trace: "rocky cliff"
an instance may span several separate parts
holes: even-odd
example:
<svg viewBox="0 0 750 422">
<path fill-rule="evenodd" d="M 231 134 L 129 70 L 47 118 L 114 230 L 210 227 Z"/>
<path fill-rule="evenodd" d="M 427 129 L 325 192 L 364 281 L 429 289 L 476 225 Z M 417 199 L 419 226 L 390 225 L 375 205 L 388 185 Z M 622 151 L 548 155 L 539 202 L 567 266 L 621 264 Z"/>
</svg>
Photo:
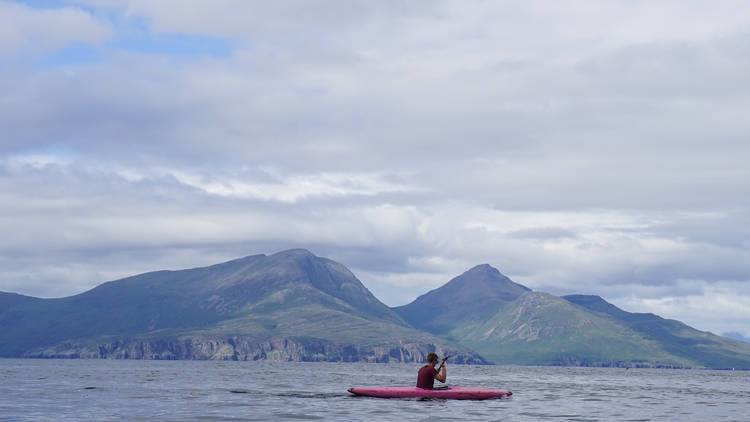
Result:
<svg viewBox="0 0 750 422">
<path fill-rule="evenodd" d="M 420 343 L 388 342 L 375 346 L 364 346 L 331 342 L 318 339 L 305 339 L 279 338 L 260 342 L 253 338 L 242 336 L 235 336 L 227 338 L 207 337 L 190 337 L 178 339 L 126 339 L 100 343 L 84 342 L 66 342 L 53 346 L 24 353 L 21 357 L 30 358 L 113 359 L 146 359 L 169 360 L 182 359 L 205 360 L 238 360 L 242 361 L 261 360 L 307 362 L 316 361 L 339 362 L 370 362 L 377 363 L 400 362 L 425 362 L 427 353 L 436 352 L 441 356 L 450 355 L 452 363 L 465 364 L 485 364 L 489 363 L 477 354 L 469 351 L 446 348 L 441 345 Z"/>
</svg>

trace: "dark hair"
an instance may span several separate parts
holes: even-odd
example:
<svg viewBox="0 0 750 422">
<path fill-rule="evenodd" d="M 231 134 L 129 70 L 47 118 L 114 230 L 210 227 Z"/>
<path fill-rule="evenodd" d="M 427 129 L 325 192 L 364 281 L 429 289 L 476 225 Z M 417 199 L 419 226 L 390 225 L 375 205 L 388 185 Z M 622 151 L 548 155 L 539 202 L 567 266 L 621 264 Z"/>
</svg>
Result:
<svg viewBox="0 0 750 422">
<path fill-rule="evenodd" d="M 438 358 L 437 354 L 433 352 L 429 352 L 427 356 L 427 361 L 428 363 L 433 362 L 437 362 Z"/>
</svg>

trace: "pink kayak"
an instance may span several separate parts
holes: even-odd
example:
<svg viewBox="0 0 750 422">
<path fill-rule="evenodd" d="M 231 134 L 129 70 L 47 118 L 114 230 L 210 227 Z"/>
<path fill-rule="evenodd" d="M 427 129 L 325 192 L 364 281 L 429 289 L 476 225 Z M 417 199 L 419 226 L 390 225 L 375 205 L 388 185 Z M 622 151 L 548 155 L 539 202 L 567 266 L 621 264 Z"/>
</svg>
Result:
<svg viewBox="0 0 750 422">
<path fill-rule="evenodd" d="M 448 399 L 471 400 L 480 400 L 510 396 L 513 392 L 480 388 L 458 387 L 453 387 L 434 389 L 424 389 L 416 387 L 366 387 L 364 388 L 349 388 L 348 391 L 353 394 L 360 396 L 366 396 L 384 398 L 429 398 Z"/>
</svg>

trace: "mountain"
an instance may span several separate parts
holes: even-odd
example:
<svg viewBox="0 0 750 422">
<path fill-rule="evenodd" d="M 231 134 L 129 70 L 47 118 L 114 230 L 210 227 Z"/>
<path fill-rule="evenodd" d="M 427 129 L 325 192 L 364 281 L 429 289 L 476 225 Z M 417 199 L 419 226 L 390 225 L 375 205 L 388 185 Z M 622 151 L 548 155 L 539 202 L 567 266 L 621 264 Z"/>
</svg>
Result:
<svg viewBox="0 0 750 422">
<path fill-rule="evenodd" d="M 435 334 L 455 339 L 461 335 L 456 330 L 463 331 L 468 327 L 474 326 L 484 322 L 506 304 L 531 290 L 514 282 L 486 263 L 474 267 L 459 276 L 454 278 L 444 285 L 421 296 L 408 305 L 393 308 L 399 315 L 415 327 L 426 330 Z"/>
<path fill-rule="evenodd" d="M 608 318 L 596 314 L 556 296 L 539 292 L 529 292 L 504 307 L 480 326 L 466 330 L 458 341 L 476 350 L 494 362 L 547 365 L 604 366 L 634 365 L 647 363 L 651 366 L 688 366 L 689 362 L 661 350 L 658 343 L 648 339 Z"/>
<path fill-rule="evenodd" d="M 495 363 L 555 365 L 735 368 L 750 369 L 750 344 L 694 329 L 678 321 L 665 319 L 656 315 L 625 312 L 598 296 L 578 295 L 559 297 L 531 290 L 514 282 L 487 264 L 474 267 L 440 287 L 421 296 L 410 304 L 392 309 L 377 300 L 345 266 L 300 248 L 269 255 L 254 255 L 203 268 L 153 272 L 108 282 L 81 294 L 59 299 L 45 299 L 0 292 L 0 357 L 124 358 L 139 359 L 232 359 L 236 360 L 413 362 L 423 360 L 429 351 L 452 355 L 455 363 Z"/>
<path fill-rule="evenodd" d="M 722 334 L 724 335 L 722 336 L 729 338 L 740 341 L 748 343 L 750 343 L 750 338 L 743 336 L 741 333 L 737 332 L 727 332 Z"/>
<path fill-rule="evenodd" d="M 697 330 L 679 321 L 666 319 L 650 313 L 632 313 L 624 311 L 607 302 L 599 296 L 583 295 L 563 296 L 569 301 L 597 313 L 607 316 L 638 333 L 647 339 L 658 342 L 663 350 L 688 361 L 693 366 L 720 368 L 750 368 L 750 344 L 723 337 L 707 332 Z"/>
<path fill-rule="evenodd" d="M 696 330 L 678 321 L 667 320 L 652 314 L 637 314 L 624 311 L 596 296 L 577 295 L 561 297 L 534 291 L 514 282 L 489 265 L 475 267 L 444 285 L 395 310 L 405 320 L 414 326 L 445 337 L 471 348 L 495 363 L 553 365 L 672 367 L 750 368 L 750 345 Z"/>
<path fill-rule="evenodd" d="M 255 255 L 207 267 L 176 271 L 157 271 L 105 283 L 79 295 L 58 299 L 39 299 L 4 293 L 0 297 L 0 357 L 81 357 L 156 359 L 195 359 L 371 361 L 422 361 L 428 352 L 450 353 L 463 363 L 486 363 L 483 358 L 467 348 L 413 328 L 388 307 L 375 298 L 346 267 L 331 260 L 318 257 L 305 250 L 297 249 L 270 255 Z"/>
<path fill-rule="evenodd" d="M 40 300 L 36 298 L 13 293 L 0 292 L 0 315 L 6 310 L 11 308 L 17 305 L 29 302 Z"/>
</svg>

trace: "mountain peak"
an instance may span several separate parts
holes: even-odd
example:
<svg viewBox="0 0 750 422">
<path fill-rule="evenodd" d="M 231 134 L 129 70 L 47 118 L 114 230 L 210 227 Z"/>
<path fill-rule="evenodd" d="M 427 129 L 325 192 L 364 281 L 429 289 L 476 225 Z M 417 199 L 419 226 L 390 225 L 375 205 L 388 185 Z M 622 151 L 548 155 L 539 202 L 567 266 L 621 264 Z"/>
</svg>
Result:
<svg viewBox="0 0 750 422">
<path fill-rule="evenodd" d="M 240 258 L 234 259 L 230 261 L 215 265 L 222 265 L 230 263 L 239 263 L 247 261 L 253 261 L 264 258 L 280 259 L 289 258 L 318 258 L 317 256 L 307 249 L 301 248 L 291 248 L 293 249 L 283 250 L 270 255 L 260 254 L 250 255 Z"/>
<path fill-rule="evenodd" d="M 375 298 L 369 290 L 343 265 L 326 258 L 318 257 L 307 249 L 298 248 L 281 251 L 270 255 L 258 255 L 239 260 L 242 265 L 231 266 L 226 275 L 220 277 L 212 276 L 214 289 L 211 293 L 223 298 L 224 302 L 234 304 L 234 309 L 240 309 L 256 303 L 275 303 L 279 306 L 289 306 L 292 300 L 299 304 L 309 304 L 319 302 L 342 311 L 375 319 L 381 319 L 399 324 L 406 325 L 392 310 Z"/>
<path fill-rule="evenodd" d="M 444 285 L 421 296 L 410 304 L 395 309 L 402 317 L 416 327 L 423 328 L 436 333 L 445 333 L 459 324 L 471 321 L 480 320 L 496 312 L 505 303 L 510 302 L 531 290 L 526 287 L 516 283 L 488 264 L 483 264 L 473 267 Z"/>
<path fill-rule="evenodd" d="M 271 257 L 298 257 L 302 256 L 309 257 L 317 257 L 313 253 L 306 249 L 302 248 L 294 248 L 292 249 L 284 250 L 271 255 Z"/>
<path fill-rule="evenodd" d="M 459 276 L 454 278 L 441 288 L 428 293 L 426 296 L 441 289 L 444 289 L 452 294 L 458 294 L 459 297 L 454 297 L 453 300 L 461 300 L 458 298 L 463 298 L 467 303 L 480 299 L 490 297 L 499 299 L 505 301 L 512 301 L 522 294 L 531 290 L 526 287 L 516 283 L 502 273 L 497 269 L 488 264 L 482 264 L 471 268 Z"/>
<path fill-rule="evenodd" d="M 197 359 L 379 361 L 422 361 L 429 351 L 454 355 L 457 362 L 486 363 L 482 358 L 466 348 L 412 328 L 392 310 L 382 303 L 342 264 L 316 256 L 306 249 L 292 249 L 269 255 L 253 255 L 205 267 L 171 271 L 157 271 L 108 282 L 79 295 L 58 299 L 37 299 L 0 291 L 0 357 L 71 357 L 168 359 L 179 358 Z"/>
<path fill-rule="evenodd" d="M 501 274 L 499 270 L 489 264 L 485 263 L 485 264 L 476 265 L 465 272 L 464 274 Z"/>
</svg>

